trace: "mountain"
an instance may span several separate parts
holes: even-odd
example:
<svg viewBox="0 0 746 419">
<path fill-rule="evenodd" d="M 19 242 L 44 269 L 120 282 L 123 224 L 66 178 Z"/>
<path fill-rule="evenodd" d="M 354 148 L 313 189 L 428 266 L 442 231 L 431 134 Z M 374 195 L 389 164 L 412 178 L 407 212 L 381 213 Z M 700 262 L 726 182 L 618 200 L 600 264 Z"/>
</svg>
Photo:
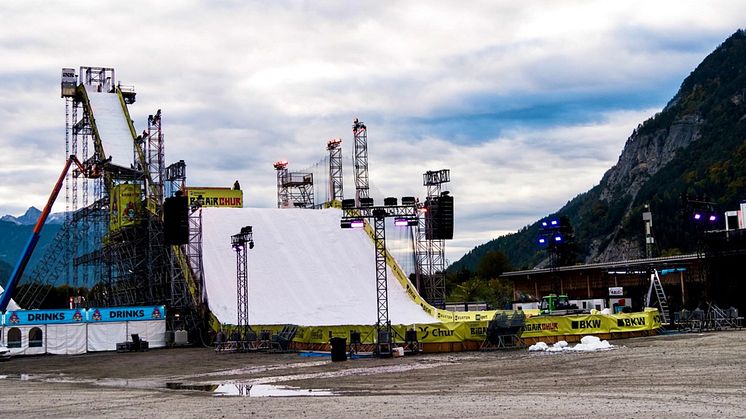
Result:
<svg viewBox="0 0 746 419">
<path fill-rule="evenodd" d="M 14 267 L 28 241 L 31 236 L 34 224 L 20 224 L 16 222 L 0 221 L 0 264 L 4 263 Z M 26 269 L 26 274 L 31 273 L 34 267 L 44 253 L 47 246 L 52 243 L 62 226 L 61 224 L 51 224 L 47 223 L 42 231 L 39 242 Z M 0 276 L 0 286 L 4 286 L 7 279 L 7 274 Z"/>
<path fill-rule="evenodd" d="M 41 214 L 40 210 L 32 206 L 21 216 L 17 217 L 10 215 L 5 215 L 0 217 L 0 221 L 3 221 L 20 225 L 35 225 L 38 219 Z M 65 220 L 65 212 L 53 213 L 48 216 L 46 223 L 49 224 L 63 224 Z"/>
<path fill-rule="evenodd" d="M 22 225 L 35 224 L 42 212 L 36 208 L 32 206 L 20 217 L 15 217 L 11 215 L 6 215 L 0 218 L 0 221 L 4 221 Z"/>
<path fill-rule="evenodd" d="M 663 110 L 634 129 L 627 141 L 617 163 L 605 173 L 598 185 L 572 199 L 554 214 L 568 217 L 574 230 L 578 262 L 599 262 L 644 257 L 644 228 L 641 217 L 644 206 L 648 204 L 653 215 L 654 233 L 657 245 L 656 255 L 695 251 L 698 242 L 695 229 L 688 216 L 687 196 L 712 203 L 715 211 L 722 215 L 724 211 L 737 209 L 740 201 L 746 199 L 746 31 L 738 30 L 709 55 L 683 82 L 679 90 Z M 546 263 L 546 254 L 538 251 L 536 240 L 539 233 L 539 221 L 514 233 L 476 247 L 448 268 L 451 272 L 465 268 L 474 271 L 479 260 L 489 251 L 499 250 L 506 254 L 515 268 L 527 268 Z M 712 229 L 725 227 L 720 220 Z"/>
</svg>

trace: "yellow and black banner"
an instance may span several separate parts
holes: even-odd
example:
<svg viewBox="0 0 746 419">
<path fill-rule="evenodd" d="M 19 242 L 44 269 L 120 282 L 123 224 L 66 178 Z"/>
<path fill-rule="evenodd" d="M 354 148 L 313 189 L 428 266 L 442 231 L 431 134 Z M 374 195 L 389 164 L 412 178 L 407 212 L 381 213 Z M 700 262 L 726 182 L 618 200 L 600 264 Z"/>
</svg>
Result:
<svg viewBox="0 0 746 419">
<path fill-rule="evenodd" d="M 187 187 L 186 194 L 190 207 L 199 204 L 203 207 L 218 207 L 243 208 L 243 191 L 229 188 L 211 187 Z"/>
<path fill-rule="evenodd" d="M 601 315 L 539 316 L 527 318 L 521 338 L 575 335 L 586 335 L 653 330 L 661 328 L 661 317 L 656 309 L 643 312 L 613 315 Z M 485 341 L 491 318 L 483 320 L 443 322 L 430 324 L 392 325 L 396 341 L 402 341 L 407 330 L 416 330 L 419 343 L 455 343 L 467 341 Z M 327 344 L 333 336 L 345 338 L 349 344 L 352 331 L 360 333 L 362 343 L 375 343 L 375 325 L 341 325 L 339 326 L 313 326 L 299 327 L 294 338 L 295 342 L 315 344 Z M 274 334 L 283 329 L 284 325 L 273 325 L 271 326 L 254 326 L 254 330 L 269 331 Z"/>
<path fill-rule="evenodd" d="M 657 310 L 642 312 L 625 314 L 605 315 L 598 314 L 563 316 L 538 316 L 527 319 L 522 337 L 536 337 L 566 335 L 587 335 L 605 333 L 643 331 L 661 328 L 661 316 Z"/>
<path fill-rule="evenodd" d="M 142 198 L 141 188 L 139 184 L 120 184 L 113 187 L 110 197 L 110 231 L 114 231 L 124 227 L 138 223 L 140 218 L 140 202 Z"/>
</svg>

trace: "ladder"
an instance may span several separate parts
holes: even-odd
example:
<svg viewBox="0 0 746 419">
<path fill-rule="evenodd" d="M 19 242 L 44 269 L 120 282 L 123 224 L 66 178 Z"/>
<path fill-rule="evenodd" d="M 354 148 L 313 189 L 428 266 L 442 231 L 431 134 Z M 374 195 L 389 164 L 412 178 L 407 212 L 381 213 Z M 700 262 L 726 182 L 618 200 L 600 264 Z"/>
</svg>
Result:
<svg viewBox="0 0 746 419">
<path fill-rule="evenodd" d="M 666 296 L 657 270 L 654 269 L 650 276 L 650 286 L 647 295 L 646 306 L 650 306 L 652 295 L 654 291 L 658 304 L 663 321 L 662 324 L 670 324 L 669 315 L 669 309 Z"/>
</svg>

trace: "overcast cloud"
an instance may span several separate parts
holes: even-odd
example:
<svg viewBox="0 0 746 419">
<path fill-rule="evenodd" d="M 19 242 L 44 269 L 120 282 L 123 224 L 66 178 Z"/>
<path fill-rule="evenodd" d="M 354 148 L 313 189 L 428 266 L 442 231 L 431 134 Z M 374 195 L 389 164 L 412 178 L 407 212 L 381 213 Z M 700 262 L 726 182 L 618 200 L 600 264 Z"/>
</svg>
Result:
<svg viewBox="0 0 746 419">
<path fill-rule="evenodd" d="M 14 1 L 0 4 L 0 214 L 19 214 L 31 205 L 42 207 L 64 160 L 64 101 L 58 96 L 61 67 L 102 66 L 115 68 L 118 81 L 136 86 L 138 100 L 130 109 L 138 129 L 145 127 L 147 115 L 163 109 L 167 161 L 187 160 L 189 185 L 230 186 L 236 178 L 242 182 L 247 206 L 272 207 L 276 200 L 274 160 L 289 159 L 291 169 L 301 170 L 323 158 L 327 139 L 341 136 L 346 157 L 352 154 L 351 120 L 357 116 L 369 126 L 370 182 L 386 196 L 423 195 L 422 172 L 449 167 L 453 181 L 447 187 L 457 199 L 455 240 L 448 244 L 448 259 L 454 261 L 477 244 L 518 229 L 554 211 L 571 198 L 593 186 L 617 159 L 632 129 L 666 105 L 684 78 L 705 56 L 746 21 L 746 4 L 742 1 L 584 1 L 384 2 L 186 1 L 172 2 Z M 353 179 L 345 179 L 346 192 L 354 191 Z"/>
</svg>

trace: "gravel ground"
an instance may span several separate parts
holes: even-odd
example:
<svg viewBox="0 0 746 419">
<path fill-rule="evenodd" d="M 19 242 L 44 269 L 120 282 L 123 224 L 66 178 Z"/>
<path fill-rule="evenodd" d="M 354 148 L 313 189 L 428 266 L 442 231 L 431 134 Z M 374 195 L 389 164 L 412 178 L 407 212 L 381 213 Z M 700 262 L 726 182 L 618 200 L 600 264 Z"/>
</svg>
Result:
<svg viewBox="0 0 746 419">
<path fill-rule="evenodd" d="M 746 331 L 725 331 L 705 334 L 680 334 L 615 341 L 613 350 L 589 353 L 529 353 L 525 350 L 418 355 L 392 359 L 363 359 L 332 363 L 326 358 L 311 358 L 290 354 L 219 354 L 204 348 L 161 349 L 142 353 L 100 353 L 75 356 L 18 357 L 0 364 L 0 417 L 249 417 L 422 417 L 746 417 Z M 257 392 L 279 394 L 278 385 L 293 386 L 302 397 L 258 397 Z M 250 396 L 216 396 L 215 391 L 246 392 L 251 387 Z M 194 389 L 169 389 L 175 385 Z M 333 395 L 325 395 L 319 390 L 328 390 Z"/>
</svg>

